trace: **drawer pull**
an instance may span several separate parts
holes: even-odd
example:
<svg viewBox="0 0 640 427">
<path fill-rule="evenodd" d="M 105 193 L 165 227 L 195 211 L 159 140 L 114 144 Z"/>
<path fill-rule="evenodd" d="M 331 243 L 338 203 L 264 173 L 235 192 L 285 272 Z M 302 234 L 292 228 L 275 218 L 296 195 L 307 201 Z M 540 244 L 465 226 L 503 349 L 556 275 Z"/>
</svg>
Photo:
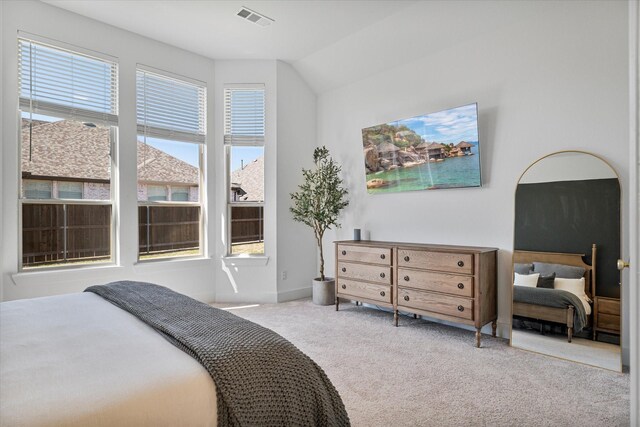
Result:
<svg viewBox="0 0 640 427">
<path fill-rule="evenodd" d="M 386 257 L 383 253 L 382 255 L 381 253 L 380 258 L 384 260 Z"/>
<path fill-rule="evenodd" d="M 459 288 L 457 289 L 464 289 L 464 284 L 462 283 L 458 283 L 457 287 Z"/>
<path fill-rule="evenodd" d="M 405 277 L 404 275 L 404 280 L 408 282 L 410 279 L 410 278 L 407 274 Z"/>
<path fill-rule="evenodd" d="M 346 289 L 346 285 L 344 284 L 341 285 L 342 289 Z"/>
<path fill-rule="evenodd" d="M 458 308 L 457 306 L 458 311 L 462 312 L 464 311 L 464 307 L 462 305 L 458 305 Z"/>
<path fill-rule="evenodd" d="M 346 256 L 346 250 L 342 250 L 341 254 L 344 256 L 345 254 Z"/>
<path fill-rule="evenodd" d="M 383 291 L 381 291 L 380 294 L 383 298 L 385 296 L 385 292 Z"/>
<path fill-rule="evenodd" d="M 407 295 L 405 295 L 404 298 L 405 301 L 409 301 L 410 299 L 411 298 Z"/>
<path fill-rule="evenodd" d="M 409 262 L 410 258 L 409 256 L 405 256 L 404 259 L 405 262 Z"/>
<path fill-rule="evenodd" d="M 457 262 L 457 264 L 459 267 L 463 267 L 464 266 L 464 262 L 461 260 Z"/>
<path fill-rule="evenodd" d="M 385 278 L 385 274 L 383 271 L 381 274 L 380 272 L 380 277 L 383 278 Z"/>
<path fill-rule="evenodd" d="M 346 272 L 346 267 L 342 267 L 341 271 L 344 272 Z"/>
</svg>

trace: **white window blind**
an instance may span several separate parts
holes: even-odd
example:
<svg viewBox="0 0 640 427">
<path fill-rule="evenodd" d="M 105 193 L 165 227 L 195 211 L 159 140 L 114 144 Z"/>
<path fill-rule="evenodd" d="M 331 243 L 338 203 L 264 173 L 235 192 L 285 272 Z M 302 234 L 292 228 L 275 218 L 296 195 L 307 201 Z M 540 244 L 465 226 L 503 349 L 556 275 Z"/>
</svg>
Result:
<svg viewBox="0 0 640 427">
<path fill-rule="evenodd" d="M 24 111 L 82 121 L 99 121 L 108 125 L 117 125 L 118 119 L 118 71 L 116 63 L 21 38 L 19 38 L 19 86 L 20 108 Z"/>
<path fill-rule="evenodd" d="M 206 132 L 206 87 L 153 73 L 146 70 L 137 69 L 137 119 L 138 133 L 150 137 L 190 142 L 204 143 Z"/>
<path fill-rule="evenodd" d="M 245 145 L 259 145 L 264 144 L 265 130 L 265 91 L 264 86 L 251 85 L 247 87 L 226 87 L 224 93 L 224 108 L 225 112 L 224 123 L 224 140 L 225 144 Z"/>
</svg>

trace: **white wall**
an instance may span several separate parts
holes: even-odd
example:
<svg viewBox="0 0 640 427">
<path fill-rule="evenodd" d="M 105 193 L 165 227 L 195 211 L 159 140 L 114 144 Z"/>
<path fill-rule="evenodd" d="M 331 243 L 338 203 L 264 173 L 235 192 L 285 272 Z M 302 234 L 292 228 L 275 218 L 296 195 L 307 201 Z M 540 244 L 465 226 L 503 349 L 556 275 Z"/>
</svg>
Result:
<svg viewBox="0 0 640 427">
<path fill-rule="evenodd" d="M 278 289 L 280 301 L 311 296 L 310 284 L 312 278 L 318 276 L 316 261 L 317 251 L 313 232 L 309 227 L 293 221 L 289 208 L 291 204 L 290 193 L 295 192 L 302 181 L 302 167 L 309 168 L 313 166 L 313 150 L 316 145 L 316 96 L 301 77 L 288 63 L 277 61 L 278 81 L 278 166 L 277 170 L 278 190 L 277 198 L 278 254 Z"/>
<path fill-rule="evenodd" d="M 354 227 L 363 227 L 373 240 L 385 240 L 499 247 L 498 311 L 499 333 L 506 337 L 510 320 L 510 264 L 513 245 L 514 193 L 519 176 L 530 163 L 551 152 L 572 149 L 596 153 L 611 163 L 621 177 L 623 200 L 628 188 L 628 97 L 627 4 L 623 2 L 546 2 L 539 13 L 512 23 L 509 27 L 483 33 L 477 37 L 423 57 L 416 49 L 405 52 L 399 45 L 397 54 L 417 56 L 413 62 L 318 96 L 318 144 L 327 146 L 342 165 L 352 201 L 343 216 L 343 228 L 328 236 L 327 241 L 350 238 Z M 365 186 L 361 131 L 365 127 L 467 104 L 478 101 L 483 188 L 477 189 L 455 189 L 379 195 L 368 195 Z M 625 216 L 622 230 L 625 254 L 629 227 Z M 330 268 L 335 265 L 330 243 L 325 243 Z M 510 15 L 502 18 L 509 23 Z"/>
</svg>

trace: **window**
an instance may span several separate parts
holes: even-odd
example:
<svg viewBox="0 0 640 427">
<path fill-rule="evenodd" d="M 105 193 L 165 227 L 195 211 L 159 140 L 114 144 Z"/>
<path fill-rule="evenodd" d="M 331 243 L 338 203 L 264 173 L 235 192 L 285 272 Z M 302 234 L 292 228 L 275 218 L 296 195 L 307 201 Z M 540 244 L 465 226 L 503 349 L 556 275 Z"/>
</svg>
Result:
<svg viewBox="0 0 640 427">
<path fill-rule="evenodd" d="M 22 187 L 23 189 L 23 197 L 29 199 L 52 199 L 52 181 L 28 180 L 24 179 Z"/>
<path fill-rule="evenodd" d="M 265 92 L 264 85 L 231 85 L 225 88 L 225 123 L 224 138 L 226 153 L 226 164 L 228 188 L 228 207 L 227 211 L 228 223 L 228 253 L 232 255 L 243 254 L 264 254 L 264 151 L 265 129 Z"/>
<path fill-rule="evenodd" d="M 147 201 L 167 201 L 167 187 L 165 186 L 151 185 L 147 185 Z"/>
<path fill-rule="evenodd" d="M 83 183 L 79 182 L 57 182 L 58 199 L 83 199 Z"/>
<path fill-rule="evenodd" d="M 190 193 L 189 191 L 189 187 L 179 186 L 172 186 L 171 189 L 171 200 L 174 201 L 189 201 L 189 197 Z"/>
<path fill-rule="evenodd" d="M 137 145 L 138 183 L 139 259 L 144 259 L 199 255 L 202 251 L 202 224 L 201 189 L 204 147 L 206 132 L 206 89 L 203 83 L 189 81 L 140 67 L 137 71 L 137 115 L 138 137 Z"/>
<path fill-rule="evenodd" d="M 21 182 L 20 212 L 21 218 L 21 269 L 67 265 L 81 265 L 112 260 L 114 235 L 113 217 L 112 172 L 115 168 L 111 154 L 116 141 L 118 119 L 117 102 L 117 65 L 113 59 L 98 57 L 20 37 L 18 41 L 19 63 L 19 102 L 21 113 L 21 160 L 20 164 Z"/>
</svg>

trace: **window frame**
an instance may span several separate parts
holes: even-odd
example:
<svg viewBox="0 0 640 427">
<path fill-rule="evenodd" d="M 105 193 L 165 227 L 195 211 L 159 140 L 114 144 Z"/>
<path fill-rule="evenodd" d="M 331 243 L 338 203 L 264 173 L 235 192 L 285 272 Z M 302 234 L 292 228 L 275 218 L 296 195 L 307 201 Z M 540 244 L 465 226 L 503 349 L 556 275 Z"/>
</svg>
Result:
<svg viewBox="0 0 640 427">
<path fill-rule="evenodd" d="M 225 227 L 226 235 L 226 252 L 225 257 L 234 258 L 242 256 L 247 257 L 263 258 L 268 256 L 266 249 L 264 226 L 266 223 L 264 214 L 265 210 L 265 200 L 260 202 L 252 201 L 240 201 L 232 200 L 231 193 L 232 176 L 231 163 L 231 152 L 234 147 L 261 147 L 265 156 L 267 127 L 266 122 L 266 97 L 267 93 L 265 84 L 225 84 L 223 92 L 225 100 L 223 104 L 224 121 L 226 122 L 227 118 L 227 111 L 226 94 L 228 90 L 240 89 L 251 90 L 262 90 L 264 99 L 263 109 L 264 125 L 264 135 L 260 138 L 253 137 L 241 138 L 237 141 L 234 141 L 232 136 L 227 142 L 226 123 L 225 124 L 224 136 L 223 141 L 224 145 L 225 171 L 225 195 L 226 207 L 225 211 L 226 215 Z M 241 254 L 232 254 L 232 211 L 233 207 L 261 207 L 263 214 L 262 220 L 263 224 L 263 253 Z M 263 187 L 264 189 L 265 175 L 263 172 Z M 266 195 L 262 198 L 266 199 Z"/>
<path fill-rule="evenodd" d="M 167 199 L 162 201 L 143 200 L 137 200 L 136 211 L 137 227 L 140 227 L 139 207 L 186 207 L 190 206 L 199 207 L 199 249 L 198 254 L 173 256 L 141 257 L 140 247 L 141 243 L 138 236 L 137 243 L 137 263 L 146 263 L 165 262 L 175 260 L 200 259 L 205 257 L 206 251 L 205 197 L 205 176 L 207 132 L 207 104 L 208 88 L 205 82 L 151 67 L 137 63 L 136 68 L 136 123 L 137 127 L 136 142 L 142 137 L 142 142 L 146 144 L 146 137 L 161 139 L 171 142 L 196 144 L 198 148 L 198 201 L 171 201 L 171 184 L 166 184 L 167 190 Z M 149 136 L 139 132 L 142 128 L 138 121 L 138 95 L 137 76 L 138 72 L 154 74 L 161 77 L 197 86 L 204 90 L 204 131 L 201 142 L 180 139 L 180 132 L 174 132 L 173 138 L 169 139 L 170 132 L 163 136 L 154 130 Z M 136 179 L 136 187 L 142 183 Z M 185 185 L 189 190 L 191 186 Z M 160 185 L 158 184 L 145 184 L 149 185 Z"/>
<path fill-rule="evenodd" d="M 52 40 L 25 32 L 19 31 L 16 39 L 19 55 L 21 51 L 21 45 L 23 41 L 45 46 L 49 48 L 63 51 L 112 64 L 112 83 L 116 84 L 112 89 L 112 95 L 116 98 L 112 106 L 116 109 L 109 113 L 98 113 L 94 111 L 65 107 L 49 102 L 39 102 L 37 108 L 37 114 L 45 115 L 65 120 L 86 121 L 103 125 L 109 129 L 109 150 L 110 156 L 109 198 L 104 200 L 84 199 L 66 199 L 54 198 L 53 178 L 51 199 L 31 199 L 23 196 L 22 157 L 21 153 L 23 144 L 22 131 L 18 132 L 18 163 L 17 190 L 18 212 L 18 273 L 67 270 L 76 270 L 117 265 L 119 259 L 117 226 L 118 222 L 118 211 L 117 196 L 118 192 L 117 165 L 119 114 L 118 108 L 119 96 L 119 75 L 120 71 L 118 58 L 70 44 Z M 98 260 L 87 263 L 80 262 L 68 263 L 64 262 L 43 266 L 25 266 L 23 248 L 23 208 L 25 204 L 70 205 L 110 206 L 110 232 L 109 259 L 102 261 Z M 34 115 L 34 111 L 23 111 L 26 104 L 21 95 L 21 84 L 19 79 L 16 96 L 18 101 L 17 118 L 20 130 L 23 113 Z M 20 71 L 22 64 L 18 55 L 18 66 Z"/>
</svg>

